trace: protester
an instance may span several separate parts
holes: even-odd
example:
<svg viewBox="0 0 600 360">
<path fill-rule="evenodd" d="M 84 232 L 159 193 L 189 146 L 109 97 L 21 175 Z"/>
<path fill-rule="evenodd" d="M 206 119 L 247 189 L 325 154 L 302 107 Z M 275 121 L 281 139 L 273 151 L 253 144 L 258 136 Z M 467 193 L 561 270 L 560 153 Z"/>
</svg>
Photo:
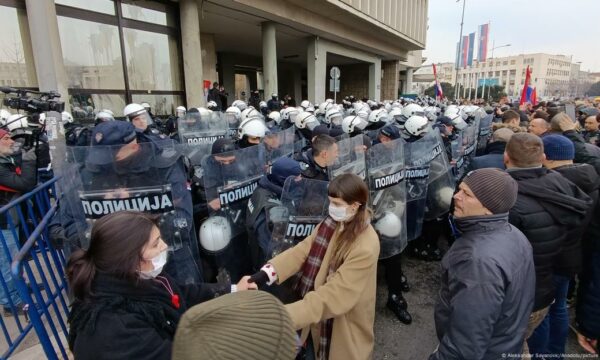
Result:
<svg viewBox="0 0 600 360">
<path fill-rule="evenodd" d="M 507 128 L 501 128 L 493 132 L 491 142 L 485 147 L 485 155 L 479 156 L 472 159 L 470 164 L 471 170 L 481 169 L 482 168 L 496 168 L 504 170 L 505 166 L 503 160 L 503 155 L 507 144 L 514 132 Z"/>
<path fill-rule="evenodd" d="M 599 128 L 600 114 L 595 116 L 588 116 L 585 120 L 585 126 L 584 124 L 585 130 L 584 137 L 585 141 L 591 144 L 595 145 L 600 146 L 600 130 Z"/>
<path fill-rule="evenodd" d="M 540 137 L 542 137 L 549 133 L 550 128 L 550 124 L 545 119 L 541 118 L 533 118 L 529 124 L 528 131 L 528 132 Z"/>
<path fill-rule="evenodd" d="M 520 353 L 527 323 L 534 301 L 535 274 L 531 246 L 522 232 L 508 223 L 508 211 L 516 203 L 518 184 L 507 174 L 497 169 L 480 169 L 469 173 L 460 185 L 458 193 L 454 195 L 454 220 L 461 235 L 442 259 L 442 281 L 439 299 L 435 309 L 435 323 L 440 346 L 428 359 L 501 359 L 503 355 Z"/>
<path fill-rule="evenodd" d="M 89 249 L 74 252 L 67 265 L 67 278 L 75 300 L 69 318 L 69 346 L 76 359 L 170 359 L 172 342 L 181 315 L 191 306 L 230 292 L 256 289 L 256 285 L 248 282 L 249 277 L 244 277 L 236 285 L 203 283 L 180 286 L 162 270 L 168 259 L 168 249 L 158 228 L 158 217 L 138 212 L 126 211 L 107 215 L 97 220 L 92 229 Z M 137 229 L 124 233 L 123 229 Z"/>
<path fill-rule="evenodd" d="M 557 173 L 542 167 L 544 156 L 542 139 L 532 134 L 514 134 L 507 145 L 504 160 L 508 173 L 520 184 L 516 204 L 510 209 L 509 222 L 523 232 L 532 245 L 536 276 L 534 306 L 529 321 L 525 338 L 528 339 L 545 317 L 555 297 L 555 290 L 553 280 L 554 262 L 564 243 L 569 228 L 581 225 L 592 200 L 575 185 Z M 527 343 L 523 351 L 528 352 Z"/>
<path fill-rule="evenodd" d="M 565 113 L 559 113 L 552 118 L 551 123 L 552 130 L 561 133 L 572 141 L 575 147 L 575 154 L 574 163 L 587 163 L 595 167 L 597 173 L 600 175 L 600 157 L 590 152 L 586 146 L 586 143 L 581 135 L 576 130 L 576 123 Z"/>
<path fill-rule="evenodd" d="M 223 359 L 266 360 L 287 360 L 294 359 L 297 344 L 290 317 L 281 302 L 271 295 L 258 291 L 246 291 L 227 295 L 196 305 L 183 314 L 180 321 L 174 338 L 172 360 L 219 360 Z"/>
<path fill-rule="evenodd" d="M 296 330 L 301 330 L 301 339 L 307 358 L 332 359 L 366 359 L 371 357 L 373 352 L 377 262 L 379 253 L 379 242 L 376 232 L 370 224 L 370 211 L 368 207 L 369 190 L 361 178 L 352 174 L 342 174 L 332 180 L 329 186 L 329 214 L 311 235 L 294 247 L 271 259 L 254 277 L 258 283 L 282 283 L 300 271 L 295 287 L 299 300 L 286 306 Z"/>
<path fill-rule="evenodd" d="M 569 281 L 582 271 L 582 255 L 581 238 L 590 221 L 598 223 L 600 219 L 592 219 L 597 203 L 600 182 L 593 167 L 587 164 L 574 164 L 573 160 L 575 151 L 572 142 L 564 136 L 558 135 L 549 135 L 543 138 L 545 158 L 543 163 L 546 168 L 555 170 L 583 190 L 593 201 L 581 226 L 569 228 L 561 249 L 555 261 L 553 280 L 555 288 L 555 300 L 550 307 L 548 314 L 529 339 L 530 348 L 533 353 L 555 357 L 564 355 L 566 348 L 566 344 L 569 328 L 569 315 L 567 305 L 567 295 L 569 287 Z"/>
<path fill-rule="evenodd" d="M 37 172 L 35 147 L 27 151 L 22 151 L 11 138 L 8 131 L 0 128 L 0 205 L 4 206 L 24 193 L 32 190 L 35 186 Z M 23 226 L 20 222 L 16 212 L 7 211 L 0 217 L 1 233 L 1 243 L 6 243 L 6 248 L 0 245 L 0 267 L 1 275 L 5 282 L 8 292 L 0 284 L 0 303 L 3 307 L 3 315 L 8 316 L 21 315 L 25 314 L 25 305 L 19 295 L 10 268 L 12 259 L 19 250 L 19 228 Z"/>
</svg>

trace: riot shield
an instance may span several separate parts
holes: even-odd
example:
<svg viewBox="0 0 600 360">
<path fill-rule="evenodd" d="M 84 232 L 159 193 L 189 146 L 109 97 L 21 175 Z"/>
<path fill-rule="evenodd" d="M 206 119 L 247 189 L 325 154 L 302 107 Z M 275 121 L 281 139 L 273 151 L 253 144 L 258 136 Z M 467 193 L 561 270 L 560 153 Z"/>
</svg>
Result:
<svg viewBox="0 0 600 360">
<path fill-rule="evenodd" d="M 466 157 L 465 161 L 467 166 L 465 167 L 467 168 L 469 167 L 471 159 L 475 157 L 477 145 L 479 128 L 479 119 L 477 118 L 466 128 L 464 132 L 463 141 L 465 146 L 465 150 L 464 155 Z"/>
<path fill-rule="evenodd" d="M 452 174 L 452 170 L 444 150 L 443 141 L 437 129 L 425 135 L 425 140 L 430 144 L 428 153 L 425 159 L 430 163 L 430 170 L 428 182 L 427 200 L 425 218 L 427 220 L 436 219 L 448 212 L 449 210 L 456 182 L 456 180 Z"/>
<path fill-rule="evenodd" d="M 134 143 L 117 146 L 72 147 L 67 150 L 73 154 L 69 158 L 75 162 L 77 171 L 73 172 L 71 182 L 73 189 L 68 197 L 69 215 L 73 220 L 84 245 L 89 243 L 91 225 L 98 219 L 111 213 L 127 210 L 156 214 L 160 216 L 159 225 L 161 236 L 168 246 L 171 254 L 166 270 L 184 284 L 202 280 L 197 264 L 199 256 L 193 223 L 191 197 L 187 185 L 187 178 L 181 155 L 175 148 L 172 140 L 169 147 L 164 140 L 159 148 L 152 143 Z M 135 229 L 123 229 L 123 231 L 135 231 Z"/>
<path fill-rule="evenodd" d="M 401 138 L 393 141 L 374 145 L 367 152 L 367 175 L 370 192 L 371 207 L 374 212 L 373 225 L 379 236 L 380 242 L 380 258 L 384 259 L 400 253 L 407 246 L 406 211 L 406 188 L 404 158 L 404 142 Z"/>
<path fill-rule="evenodd" d="M 358 136 L 342 140 L 337 142 L 339 153 L 338 158 L 333 165 L 328 166 L 328 171 L 329 179 L 332 180 L 338 175 L 345 173 L 352 173 L 359 176 L 364 180 L 366 176 L 366 147 L 365 147 L 361 136 Z"/>
<path fill-rule="evenodd" d="M 458 131 L 460 132 L 456 133 L 451 141 L 451 146 L 452 154 L 451 165 L 453 168 L 453 174 L 456 179 L 462 178 L 464 171 L 464 156 L 465 148 L 463 138 L 463 131 Z"/>
<path fill-rule="evenodd" d="M 239 150 L 207 156 L 202 163 L 204 184 L 209 216 L 200 226 L 200 243 L 205 252 L 213 256 L 219 271 L 229 277 L 234 281 L 243 275 L 243 271 L 250 271 L 239 264 L 250 263 L 247 247 L 246 230 L 245 222 L 248 200 L 258 185 L 259 178 L 265 173 L 265 167 L 264 157 L 260 157 L 260 146 L 252 146 Z"/>
<path fill-rule="evenodd" d="M 268 214 L 268 221 L 272 229 L 272 248 L 274 256 L 294 246 L 313 232 L 318 224 L 324 219 L 327 214 L 328 204 L 328 182 L 298 177 L 289 177 L 285 182 L 280 200 L 281 204 L 270 209 Z"/>
<path fill-rule="evenodd" d="M 187 112 L 184 118 L 178 118 L 178 132 L 181 144 L 196 145 L 208 143 L 212 145 L 218 138 L 222 138 L 226 136 L 228 131 L 228 125 L 226 121 L 220 117 L 221 112 L 212 112 L 208 118 L 203 117 L 197 112 Z"/>
<path fill-rule="evenodd" d="M 275 132 L 268 132 L 259 146 L 260 148 L 260 156 L 264 157 L 264 161 L 267 166 L 270 166 L 278 157 L 290 157 L 294 154 L 295 137 L 294 128 L 288 128 L 288 129 Z"/>
<path fill-rule="evenodd" d="M 493 114 L 488 114 L 484 113 L 480 120 L 479 125 L 479 129 L 477 145 L 477 149 L 476 151 L 478 156 L 483 154 L 491 136 L 492 132 Z"/>
<path fill-rule="evenodd" d="M 406 217 L 407 241 L 416 240 L 421 234 L 426 205 L 430 167 L 429 161 L 426 160 L 428 154 L 431 150 L 431 143 L 426 137 L 413 142 L 405 143 L 404 147 L 406 190 Z"/>
</svg>

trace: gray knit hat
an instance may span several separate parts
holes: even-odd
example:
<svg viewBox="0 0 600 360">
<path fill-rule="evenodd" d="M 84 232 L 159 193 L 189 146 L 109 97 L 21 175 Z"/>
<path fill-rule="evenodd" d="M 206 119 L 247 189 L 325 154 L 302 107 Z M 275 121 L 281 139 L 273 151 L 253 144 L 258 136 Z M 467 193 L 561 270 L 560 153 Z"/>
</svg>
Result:
<svg viewBox="0 0 600 360">
<path fill-rule="evenodd" d="M 518 185 L 516 181 L 507 173 L 498 169 L 492 168 L 485 168 L 469 172 L 463 181 L 469 187 L 480 202 L 489 210 L 494 214 L 504 213 L 509 211 L 514 205 L 517 199 Z"/>
<path fill-rule="evenodd" d="M 240 359 L 283 360 L 294 359 L 296 354 L 296 341 L 291 319 L 282 303 L 276 298 L 268 293 L 261 291 L 243 291 L 225 295 L 190 308 L 181 318 L 174 338 L 172 360 L 207 360 Z"/>
</svg>

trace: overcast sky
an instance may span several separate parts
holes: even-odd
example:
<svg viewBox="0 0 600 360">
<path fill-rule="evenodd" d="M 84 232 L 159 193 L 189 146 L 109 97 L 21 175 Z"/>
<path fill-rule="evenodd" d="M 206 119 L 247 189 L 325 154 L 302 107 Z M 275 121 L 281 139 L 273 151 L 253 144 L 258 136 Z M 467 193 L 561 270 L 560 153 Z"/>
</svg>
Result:
<svg viewBox="0 0 600 360">
<path fill-rule="evenodd" d="M 463 36 L 477 31 L 478 25 L 490 22 L 489 58 L 493 39 L 498 46 L 510 43 L 510 47 L 496 49 L 494 57 L 540 52 L 573 56 L 573 62 L 582 61 L 581 70 L 600 71 L 600 25 L 598 21 L 600 14 L 600 0 L 466 0 Z M 434 62 L 453 62 L 455 58 L 456 48 L 460 32 L 460 24 L 463 0 L 429 0 L 429 24 L 426 48 L 423 55 L 427 57 L 427 64 Z"/>
</svg>

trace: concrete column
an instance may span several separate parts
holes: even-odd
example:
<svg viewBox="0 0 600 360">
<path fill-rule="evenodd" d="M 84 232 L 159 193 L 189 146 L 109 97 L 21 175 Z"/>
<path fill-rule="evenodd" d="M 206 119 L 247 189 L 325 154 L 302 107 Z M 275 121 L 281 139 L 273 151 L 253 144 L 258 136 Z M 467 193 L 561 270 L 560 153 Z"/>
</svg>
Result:
<svg viewBox="0 0 600 360">
<path fill-rule="evenodd" d="M 35 50 L 34 62 L 40 91 L 58 91 L 61 95 L 61 101 L 65 101 L 65 110 L 69 111 L 70 107 L 68 100 L 68 84 L 63 59 L 54 0 L 26 0 L 26 7 L 30 32 L 32 48 Z"/>
<path fill-rule="evenodd" d="M 235 72 L 233 58 L 230 54 L 223 54 L 220 56 L 221 68 L 222 72 L 221 76 L 224 88 L 228 91 L 230 95 L 228 98 L 229 103 L 231 103 L 235 100 L 240 99 L 240 93 L 236 93 L 235 80 Z"/>
<path fill-rule="evenodd" d="M 297 105 L 299 105 L 302 100 L 302 69 L 300 66 L 296 67 L 292 70 L 293 74 L 293 96 L 295 100 Z"/>
<path fill-rule="evenodd" d="M 406 80 L 404 86 L 403 93 L 407 94 L 412 92 L 413 74 L 413 69 L 411 68 L 407 68 L 406 71 Z"/>
<path fill-rule="evenodd" d="M 181 40 L 183 56 L 183 66 L 185 82 L 186 99 L 188 107 L 205 105 L 205 99 L 203 89 L 203 74 L 199 19 L 197 0 L 181 0 L 179 3 L 180 7 L 181 35 Z"/>
<path fill-rule="evenodd" d="M 272 22 L 264 22 L 261 24 L 262 36 L 262 55 L 263 67 L 264 89 L 264 95 L 265 99 L 270 98 L 272 93 L 278 93 L 277 63 L 276 42 L 276 24 Z"/>
<path fill-rule="evenodd" d="M 379 102 L 381 93 L 381 60 L 377 59 L 374 63 L 369 66 L 369 91 L 368 98 Z"/>
<path fill-rule="evenodd" d="M 307 55 L 307 85 L 308 99 L 315 104 L 323 102 L 325 99 L 325 94 L 326 64 L 326 52 L 323 50 L 319 50 L 319 41 L 317 37 L 309 41 Z M 302 100 L 297 101 L 297 105 Z"/>
<path fill-rule="evenodd" d="M 399 61 L 383 61 L 382 64 L 381 96 L 381 100 L 392 100 L 398 98 L 399 74 Z"/>
</svg>

